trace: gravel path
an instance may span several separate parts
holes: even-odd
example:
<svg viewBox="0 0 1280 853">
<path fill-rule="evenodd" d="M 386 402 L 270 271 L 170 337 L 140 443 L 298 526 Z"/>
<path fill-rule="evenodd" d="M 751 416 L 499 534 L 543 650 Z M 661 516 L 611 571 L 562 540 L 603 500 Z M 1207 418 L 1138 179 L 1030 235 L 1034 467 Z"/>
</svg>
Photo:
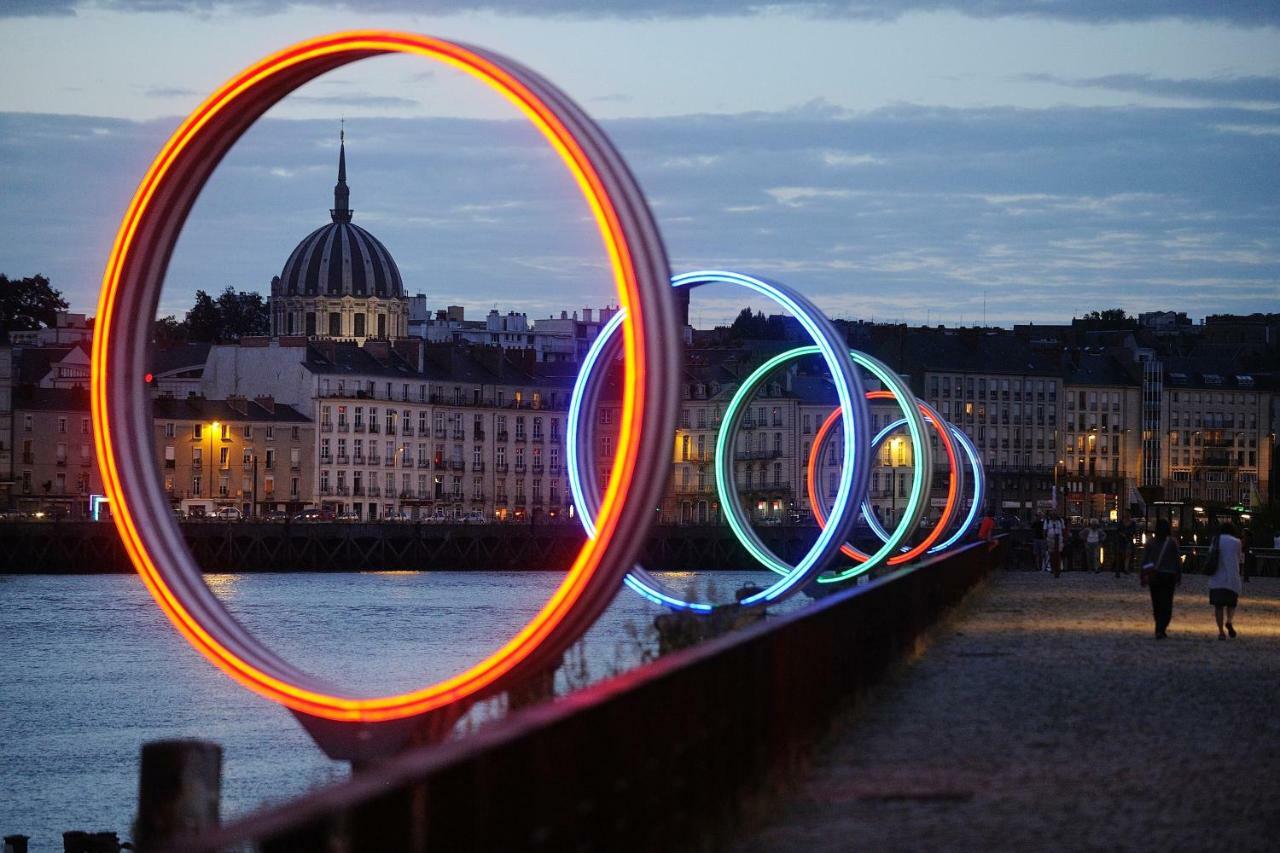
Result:
<svg viewBox="0 0 1280 853">
<path fill-rule="evenodd" d="M 1236 621 L 1239 639 L 1219 643 L 1202 576 L 1187 577 L 1177 593 L 1169 640 L 1154 641 L 1149 598 L 1133 577 L 1069 573 L 1056 581 L 1044 573 L 1006 573 L 973 595 L 960 615 L 943 627 L 929 650 L 841 723 L 813 760 L 810 771 L 755 836 L 733 848 L 739 853 L 770 851 L 1063 850 L 1280 851 L 1280 579 L 1257 579 L 1245 586 Z"/>
</svg>

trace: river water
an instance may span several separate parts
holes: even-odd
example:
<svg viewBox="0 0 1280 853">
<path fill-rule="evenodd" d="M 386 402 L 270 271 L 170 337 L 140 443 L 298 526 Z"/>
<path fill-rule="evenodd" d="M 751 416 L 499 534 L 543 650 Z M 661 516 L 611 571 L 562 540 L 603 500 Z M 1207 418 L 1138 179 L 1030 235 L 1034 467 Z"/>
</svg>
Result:
<svg viewBox="0 0 1280 853">
<path fill-rule="evenodd" d="M 327 760 L 285 710 L 239 687 L 190 648 L 167 622 L 136 576 L 0 576 L 0 834 L 32 835 L 31 851 L 58 851 L 63 830 L 115 831 L 127 839 L 135 808 L 138 752 L 143 742 L 160 738 L 199 737 L 223 744 L 223 820 L 343 777 L 346 765 Z M 209 575 L 205 579 L 230 610 L 272 649 L 310 671 L 367 692 L 400 691 L 448 677 L 495 650 L 538 611 L 563 576 L 556 572 L 474 572 L 261 573 Z M 651 621 L 661 610 L 625 589 L 569 658 L 576 662 L 574 682 L 594 681 L 638 664 L 645 650 L 657 648 Z M 750 580 L 765 586 L 773 576 L 765 571 L 663 575 L 676 589 L 715 587 L 715 600 L 731 600 L 733 590 Z M 480 707 L 472 726 L 494 711 Z M 562 670 L 560 690 L 570 687 Z"/>
</svg>

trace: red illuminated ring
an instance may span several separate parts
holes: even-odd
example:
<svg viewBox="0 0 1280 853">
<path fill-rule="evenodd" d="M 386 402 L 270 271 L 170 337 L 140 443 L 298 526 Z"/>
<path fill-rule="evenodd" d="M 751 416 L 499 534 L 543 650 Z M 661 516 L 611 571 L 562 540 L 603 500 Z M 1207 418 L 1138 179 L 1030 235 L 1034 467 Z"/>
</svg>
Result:
<svg viewBox="0 0 1280 853">
<path fill-rule="evenodd" d="M 559 90 L 533 72 L 488 51 L 415 34 L 358 30 L 307 40 L 256 63 L 227 82 L 184 121 L 153 161 L 126 212 L 106 267 L 93 345 L 91 400 L 97 453 L 114 519 L 130 559 L 164 612 L 192 645 L 241 684 L 302 714 L 337 721 L 383 722 L 411 717 L 500 690 L 518 675 L 548 667 L 587 629 L 610 602 L 637 554 L 661 497 L 665 478 L 635 474 L 665 469 L 675 425 L 679 384 L 678 321 L 665 251 L 646 201 L 620 156 L 595 124 Z M 442 682 L 402 694 L 364 697 L 330 684 L 283 661 L 245 631 L 207 588 L 174 520 L 153 461 L 151 411 L 144 384 L 151 330 L 168 260 L 191 207 L 214 168 L 243 132 L 272 105 L 311 79 L 355 60 L 386 53 L 412 54 L 444 62 L 490 85 L 517 107 L 540 131 L 572 174 L 589 205 L 606 247 L 621 306 L 627 310 L 623 403 L 615 466 L 598 518 L 599 535 L 585 544 L 559 587 L 535 618 L 489 658 Z"/>
<path fill-rule="evenodd" d="M 939 522 L 927 536 L 917 545 L 888 559 L 886 564 L 894 566 L 909 562 L 923 554 L 935 543 L 952 521 L 958 508 L 958 459 L 953 442 L 945 423 L 934 409 L 922 401 L 916 401 L 920 412 L 934 427 L 941 440 L 947 455 L 950 473 L 946 503 Z M 817 464 L 821 451 L 841 413 L 838 407 L 823 422 L 816 434 L 808 462 L 808 478 L 807 487 L 810 507 L 821 528 L 826 526 L 826 516 L 814 485 L 817 473 Z M 866 561 L 870 556 L 848 543 L 841 547 L 842 553 L 859 563 Z M 866 392 L 867 399 L 895 399 L 895 394 L 886 390 Z"/>
</svg>

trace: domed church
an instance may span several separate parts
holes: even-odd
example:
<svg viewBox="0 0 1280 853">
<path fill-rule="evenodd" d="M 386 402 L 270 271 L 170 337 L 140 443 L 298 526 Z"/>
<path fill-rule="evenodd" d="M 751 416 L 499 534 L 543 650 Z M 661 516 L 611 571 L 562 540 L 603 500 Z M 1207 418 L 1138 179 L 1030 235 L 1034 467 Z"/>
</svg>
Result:
<svg viewBox="0 0 1280 853">
<path fill-rule="evenodd" d="M 334 205 L 330 212 L 331 221 L 305 237 L 290 254 L 280 275 L 272 278 L 270 305 L 272 334 L 351 340 L 361 345 L 368 339 L 393 339 L 408 335 L 408 305 L 398 267 L 385 246 L 368 231 L 352 223 L 353 211 L 349 205 L 349 189 L 346 182 L 345 131 L 340 134 L 338 177 L 334 190 Z"/>
</svg>

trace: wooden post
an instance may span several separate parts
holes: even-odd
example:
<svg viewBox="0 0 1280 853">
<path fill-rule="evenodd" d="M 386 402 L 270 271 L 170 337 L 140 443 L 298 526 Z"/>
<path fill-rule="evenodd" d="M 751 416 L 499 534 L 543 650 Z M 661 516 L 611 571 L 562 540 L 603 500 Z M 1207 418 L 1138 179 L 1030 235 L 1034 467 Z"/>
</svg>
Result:
<svg viewBox="0 0 1280 853">
<path fill-rule="evenodd" d="M 222 751 L 218 744 L 194 739 L 181 739 L 152 742 L 142 745 L 138 813 L 133 829 L 133 841 L 138 851 L 154 850 L 166 845 L 176 838 L 216 827 L 219 823 L 219 813 Z"/>
<path fill-rule="evenodd" d="M 69 831 L 63 833 L 63 853 L 120 853 L 121 846 L 116 832 L 99 832 Z"/>
<path fill-rule="evenodd" d="M 29 836 L 17 834 L 3 837 L 3 853 L 27 853 Z"/>
</svg>

